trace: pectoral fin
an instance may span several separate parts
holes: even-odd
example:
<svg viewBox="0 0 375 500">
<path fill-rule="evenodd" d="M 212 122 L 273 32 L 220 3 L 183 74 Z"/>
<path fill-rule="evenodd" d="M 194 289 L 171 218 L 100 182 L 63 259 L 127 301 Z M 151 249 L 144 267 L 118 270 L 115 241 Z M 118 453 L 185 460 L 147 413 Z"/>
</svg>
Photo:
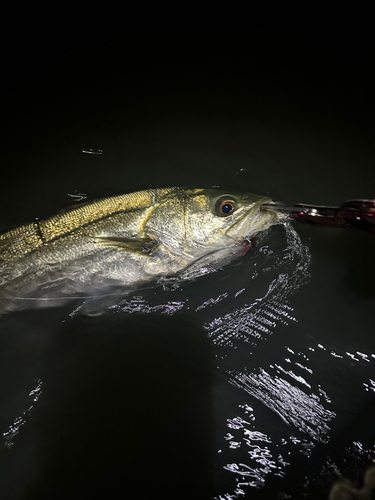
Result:
<svg viewBox="0 0 375 500">
<path fill-rule="evenodd" d="M 132 253 L 145 255 L 150 254 L 153 249 L 157 246 L 158 242 L 150 238 L 138 239 L 133 239 L 110 237 L 96 237 L 95 239 L 97 243 L 101 245 L 108 246 L 122 250 Z"/>
</svg>

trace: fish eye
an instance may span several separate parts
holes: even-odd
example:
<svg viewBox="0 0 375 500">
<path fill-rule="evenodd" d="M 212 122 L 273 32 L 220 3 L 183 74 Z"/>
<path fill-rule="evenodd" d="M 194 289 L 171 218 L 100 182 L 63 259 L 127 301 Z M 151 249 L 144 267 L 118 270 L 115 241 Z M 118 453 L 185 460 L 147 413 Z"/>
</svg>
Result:
<svg viewBox="0 0 375 500">
<path fill-rule="evenodd" d="M 231 214 L 233 211 L 235 207 L 235 203 L 232 199 L 225 197 L 218 199 L 215 205 L 215 211 L 218 216 L 225 217 Z"/>
</svg>

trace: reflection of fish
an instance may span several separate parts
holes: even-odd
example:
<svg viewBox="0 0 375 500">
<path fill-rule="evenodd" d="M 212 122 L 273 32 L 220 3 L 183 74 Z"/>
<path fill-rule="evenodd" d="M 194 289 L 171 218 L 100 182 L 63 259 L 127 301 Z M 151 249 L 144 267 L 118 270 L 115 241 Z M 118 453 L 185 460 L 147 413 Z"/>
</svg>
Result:
<svg viewBox="0 0 375 500">
<path fill-rule="evenodd" d="M 28 306 L 36 298 L 48 301 L 50 305 L 57 305 L 56 299 L 76 295 L 94 296 L 116 287 L 133 286 L 142 282 L 173 275 L 188 278 L 198 276 L 227 262 L 244 251 L 243 242 L 262 230 L 277 222 L 276 212 L 259 210 L 260 205 L 270 202 L 270 198 L 251 194 L 227 194 L 214 189 L 198 189 L 167 188 L 143 191 L 112 197 L 80 205 L 62 212 L 50 218 L 25 225 L 0 235 L 0 312 Z M 27 304 L 21 298 L 28 298 Z"/>
</svg>

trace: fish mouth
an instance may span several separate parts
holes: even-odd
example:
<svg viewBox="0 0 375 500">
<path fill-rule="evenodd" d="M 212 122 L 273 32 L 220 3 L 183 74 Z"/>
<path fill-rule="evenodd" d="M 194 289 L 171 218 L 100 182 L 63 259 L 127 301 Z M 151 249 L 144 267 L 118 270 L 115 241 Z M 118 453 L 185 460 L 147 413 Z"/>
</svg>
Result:
<svg viewBox="0 0 375 500">
<path fill-rule="evenodd" d="M 237 242 L 241 242 L 249 239 L 258 233 L 267 229 L 273 225 L 279 223 L 279 219 L 277 210 L 273 211 L 273 209 L 261 210 L 262 205 L 273 203 L 271 199 L 267 197 L 264 197 L 250 206 L 243 214 L 240 219 L 233 224 L 226 232 L 226 236 Z"/>
</svg>

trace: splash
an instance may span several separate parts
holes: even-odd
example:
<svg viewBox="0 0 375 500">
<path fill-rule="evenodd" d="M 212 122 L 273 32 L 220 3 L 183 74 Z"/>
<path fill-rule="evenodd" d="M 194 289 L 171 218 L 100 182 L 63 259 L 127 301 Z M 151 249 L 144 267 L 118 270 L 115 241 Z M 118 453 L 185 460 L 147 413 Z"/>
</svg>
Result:
<svg viewBox="0 0 375 500">
<path fill-rule="evenodd" d="M 311 257 L 308 247 L 304 246 L 295 230 L 288 222 L 284 222 L 287 245 L 281 257 L 266 245 L 259 248 L 259 253 L 267 257 L 263 266 L 252 275 L 254 279 L 272 271 L 276 275 L 268 286 L 266 293 L 261 297 L 256 298 L 251 304 L 246 304 L 242 307 L 224 315 L 216 317 L 204 326 L 214 344 L 234 346 L 239 339 L 245 342 L 254 342 L 254 339 L 265 339 L 280 323 L 287 324 L 292 321 L 298 321 L 292 314 L 292 309 L 288 302 L 290 297 L 303 285 L 307 283 L 311 277 L 310 273 Z M 243 292 L 241 289 L 236 295 Z"/>
</svg>

